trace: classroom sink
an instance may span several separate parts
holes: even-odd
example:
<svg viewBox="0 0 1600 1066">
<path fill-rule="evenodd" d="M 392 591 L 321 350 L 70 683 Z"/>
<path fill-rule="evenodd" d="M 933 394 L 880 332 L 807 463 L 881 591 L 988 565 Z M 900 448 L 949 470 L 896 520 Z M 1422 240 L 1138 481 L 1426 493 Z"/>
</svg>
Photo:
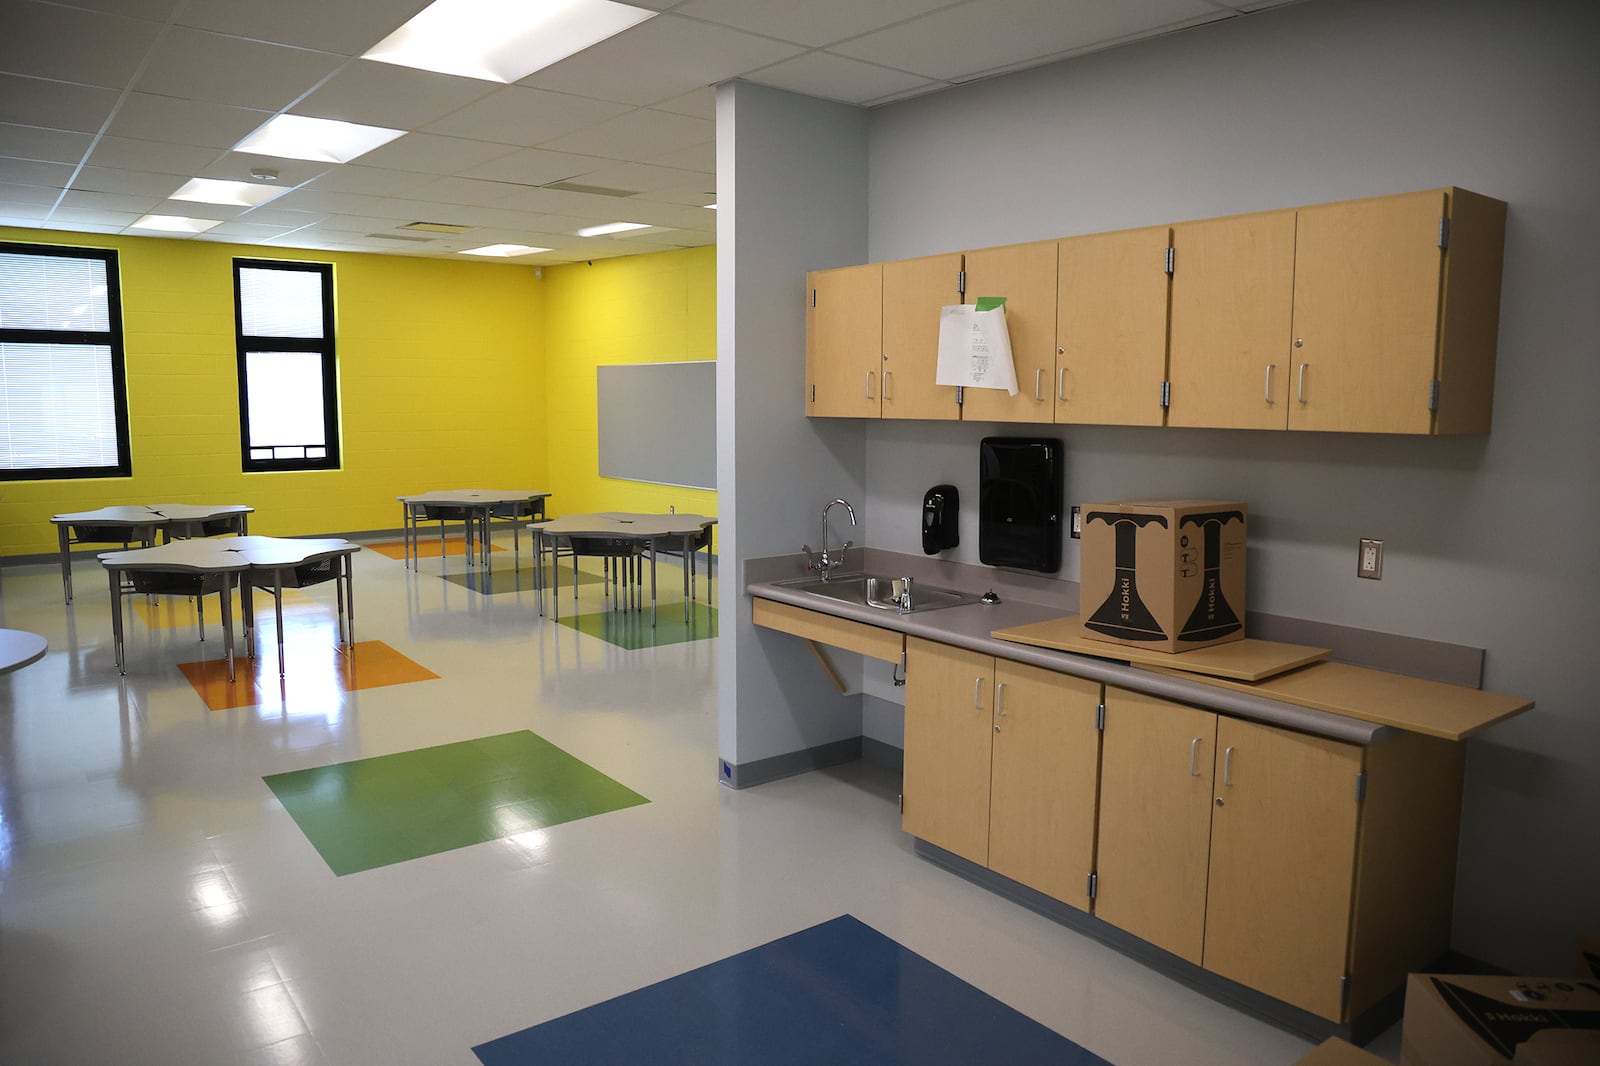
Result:
<svg viewBox="0 0 1600 1066">
<path fill-rule="evenodd" d="M 900 613 L 913 613 L 979 602 L 980 596 L 910 580 L 909 603 L 905 603 L 904 586 L 905 578 L 860 573 L 832 575 L 826 580 L 815 576 L 776 583 L 780 586 L 837 600 Z"/>
</svg>

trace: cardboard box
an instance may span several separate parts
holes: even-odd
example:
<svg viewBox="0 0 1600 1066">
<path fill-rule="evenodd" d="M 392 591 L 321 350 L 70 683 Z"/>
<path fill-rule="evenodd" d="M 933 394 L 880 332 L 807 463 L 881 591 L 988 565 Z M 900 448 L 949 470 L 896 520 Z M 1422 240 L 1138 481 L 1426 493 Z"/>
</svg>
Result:
<svg viewBox="0 0 1600 1066">
<path fill-rule="evenodd" d="M 1576 976 L 1587 980 L 1600 981 L 1600 934 L 1587 934 L 1579 937 L 1577 959 Z"/>
<path fill-rule="evenodd" d="M 1600 1062 L 1600 983 L 1561 978 L 1411 974 L 1408 980 L 1402 1034 L 1402 1066 L 1592 1066 Z"/>
<path fill-rule="evenodd" d="M 1135 500 L 1081 505 L 1080 607 L 1085 627 L 1095 639 L 1176 653 L 1244 638 L 1247 508 L 1243 503 L 1200 500 Z"/>
<path fill-rule="evenodd" d="M 1337 1038 L 1331 1037 L 1306 1056 L 1297 1061 L 1293 1066 L 1388 1066 L 1386 1060 Z"/>
</svg>

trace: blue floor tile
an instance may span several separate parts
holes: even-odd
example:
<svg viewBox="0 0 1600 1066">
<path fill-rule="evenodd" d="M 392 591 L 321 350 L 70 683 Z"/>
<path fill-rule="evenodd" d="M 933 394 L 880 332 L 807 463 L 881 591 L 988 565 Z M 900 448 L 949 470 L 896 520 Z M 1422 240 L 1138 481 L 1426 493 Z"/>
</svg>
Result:
<svg viewBox="0 0 1600 1066">
<path fill-rule="evenodd" d="M 847 915 L 645 988 L 473 1048 L 483 1066 L 563 1063 L 608 1064 L 765 1064 L 953 1066 L 969 1064 L 1108 1066 L 1103 1060 Z"/>
</svg>

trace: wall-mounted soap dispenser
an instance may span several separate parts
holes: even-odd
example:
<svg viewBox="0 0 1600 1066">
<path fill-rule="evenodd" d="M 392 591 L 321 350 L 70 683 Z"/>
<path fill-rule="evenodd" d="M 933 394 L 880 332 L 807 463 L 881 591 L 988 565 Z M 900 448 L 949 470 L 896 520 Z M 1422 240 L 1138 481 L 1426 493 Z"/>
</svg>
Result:
<svg viewBox="0 0 1600 1066">
<path fill-rule="evenodd" d="M 953 485 L 943 484 L 932 487 L 925 495 L 923 505 L 922 540 L 924 553 L 931 555 L 959 545 L 958 517 L 959 503 L 958 489 Z"/>
</svg>

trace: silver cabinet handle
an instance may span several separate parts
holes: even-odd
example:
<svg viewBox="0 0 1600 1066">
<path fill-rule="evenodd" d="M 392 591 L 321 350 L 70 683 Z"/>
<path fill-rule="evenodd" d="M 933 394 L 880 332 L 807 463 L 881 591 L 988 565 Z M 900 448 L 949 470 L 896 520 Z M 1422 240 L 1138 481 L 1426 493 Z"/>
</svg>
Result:
<svg viewBox="0 0 1600 1066">
<path fill-rule="evenodd" d="M 980 676 L 975 678 L 974 693 L 974 703 L 975 709 L 982 710 L 981 699 L 981 690 L 983 678 Z"/>
<path fill-rule="evenodd" d="M 1058 369 L 1058 398 L 1063 401 L 1067 400 L 1065 393 L 1065 379 L 1067 370 L 1064 366 Z"/>
<path fill-rule="evenodd" d="M 1231 759 L 1234 752 L 1234 747 L 1230 746 L 1225 751 L 1223 783 L 1225 787 L 1231 787 Z"/>
<path fill-rule="evenodd" d="M 1306 404 L 1306 374 L 1309 363 L 1300 363 L 1298 374 L 1297 402 L 1301 404 Z"/>
<path fill-rule="evenodd" d="M 1264 397 L 1265 401 L 1269 405 L 1273 403 L 1273 394 L 1272 383 L 1275 364 L 1269 364 L 1266 366 L 1265 379 L 1265 393 Z"/>
<path fill-rule="evenodd" d="M 1006 713 L 1003 706 L 1003 696 L 1006 689 L 1006 683 L 999 683 L 997 687 L 996 708 L 998 716 L 1004 716 Z"/>
<path fill-rule="evenodd" d="M 1043 368 L 1036 368 L 1035 395 L 1036 401 L 1042 402 L 1042 380 Z"/>
<path fill-rule="evenodd" d="M 883 373 L 883 397 L 886 401 L 892 399 L 890 391 L 890 386 L 892 379 L 892 371 L 887 369 Z"/>
<path fill-rule="evenodd" d="M 874 398 L 873 391 L 873 381 L 874 373 L 869 371 L 866 374 L 865 398 L 870 400 Z"/>
<path fill-rule="evenodd" d="M 1191 746 L 1190 763 L 1189 773 L 1191 777 L 1199 777 L 1198 770 L 1197 757 L 1202 738 L 1197 737 L 1192 740 Z"/>
</svg>

